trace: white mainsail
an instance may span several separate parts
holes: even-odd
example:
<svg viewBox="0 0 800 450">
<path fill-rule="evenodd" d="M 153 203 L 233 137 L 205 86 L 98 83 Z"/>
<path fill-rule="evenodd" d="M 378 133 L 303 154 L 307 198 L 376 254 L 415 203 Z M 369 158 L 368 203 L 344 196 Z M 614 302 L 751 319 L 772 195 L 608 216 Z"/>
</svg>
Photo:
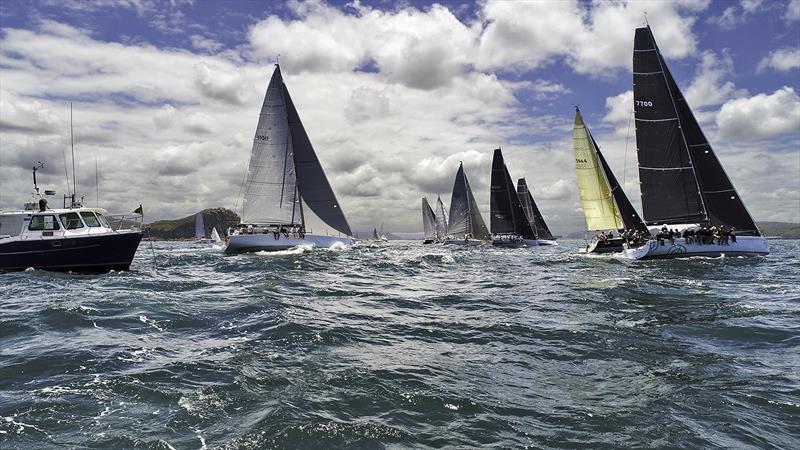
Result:
<svg viewBox="0 0 800 450">
<path fill-rule="evenodd" d="M 211 240 L 215 243 L 220 243 L 223 241 L 222 240 L 219 235 L 217 230 L 215 226 L 214 228 L 212 228 L 211 236 Z"/>
<path fill-rule="evenodd" d="M 437 196 L 437 202 L 435 214 L 436 224 L 436 239 L 442 241 L 446 239 L 448 226 L 447 221 L 447 215 L 442 201 L 440 197 L 441 196 Z"/>
<path fill-rule="evenodd" d="M 202 212 L 196 213 L 195 230 L 195 237 L 201 239 L 205 238 L 205 229 L 203 216 Z"/>
</svg>

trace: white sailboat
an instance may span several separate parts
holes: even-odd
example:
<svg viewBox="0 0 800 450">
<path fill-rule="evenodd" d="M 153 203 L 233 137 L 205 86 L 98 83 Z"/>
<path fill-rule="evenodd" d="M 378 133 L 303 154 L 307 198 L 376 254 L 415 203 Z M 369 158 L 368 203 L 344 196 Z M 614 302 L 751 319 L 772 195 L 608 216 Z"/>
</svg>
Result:
<svg viewBox="0 0 800 450">
<path fill-rule="evenodd" d="M 223 242 L 215 226 L 212 229 L 211 236 L 211 240 L 213 244 L 217 245 L 221 245 Z"/>
<path fill-rule="evenodd" d="M 742 256 L 765 255 L 769 253 L 768 243 L 756 225 L 706 138 L 664 60 L 649 26 L 636 29 L 633 56 L 634 105 L 638 162 L 644 220 L 651 229 L 660 230 L 656 236 L 642 245 L 625 251 L 626 256 L 637 259 L 732 255 Z"/>
<path fill-rule="evenodd" d="M 437 195 L 437 201 L 435 213 L 435 235 L 437 243 L 442 243 L 446 240 L 447 236 L 447 231 L 448 225 L 447 214 L 440 196 Z"/>
<path fill-rule="evenodd" d="M 261 110 L 255 134 L 247 173 L 242 214 L 242 223 L 230 234 L 226 253 L 280 250 L 301 246 L 326 248 L 355 245 L 350 227 L 344 215 L 296 110 L 281 74 L 280 67 L 276 64 Z M 306 228 L 305 207 L 310 209 L 323 223 L 339 233 L 335 236 L 315 234 Z"/>
</svg>

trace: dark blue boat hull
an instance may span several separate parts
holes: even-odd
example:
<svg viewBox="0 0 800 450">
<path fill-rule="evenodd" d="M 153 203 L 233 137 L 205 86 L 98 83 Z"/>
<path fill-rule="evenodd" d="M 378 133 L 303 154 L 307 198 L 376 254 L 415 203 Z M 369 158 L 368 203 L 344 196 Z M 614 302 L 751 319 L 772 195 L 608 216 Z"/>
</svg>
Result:
<svg viewBox="0 0 800 450">
<path fill-rule="evenodd" d="M 142 232 L 128 232 L 89 236 L 83 236 L 60 239 L 40 239 L 9 242 L 0 245 L 0 271 L 18 271 L 30 268 L 58 271 L 90 272 L 99 273 L 115 270 L 128 270 L 142 237 Z"/>
</svg>

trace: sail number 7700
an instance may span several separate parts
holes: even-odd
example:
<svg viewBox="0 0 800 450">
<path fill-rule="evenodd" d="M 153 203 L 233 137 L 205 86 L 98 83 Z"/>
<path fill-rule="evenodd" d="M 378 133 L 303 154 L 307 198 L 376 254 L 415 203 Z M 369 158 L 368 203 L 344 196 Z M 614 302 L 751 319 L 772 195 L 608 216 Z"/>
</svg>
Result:
<svg viewBox="0 0 800 450">
<path fill-rule="evenodd" d="M 651 107 L 653 106 L 653 102 L 651 101 L 649 101 L 635 100 L 636 106 L 644 106 Z"/>
</svg>

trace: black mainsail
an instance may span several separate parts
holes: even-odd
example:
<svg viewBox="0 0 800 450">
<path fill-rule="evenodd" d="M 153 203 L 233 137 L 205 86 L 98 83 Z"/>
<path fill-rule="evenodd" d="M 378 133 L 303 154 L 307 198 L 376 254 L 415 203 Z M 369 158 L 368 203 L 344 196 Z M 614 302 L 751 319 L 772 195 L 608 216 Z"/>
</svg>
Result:
<svg viewBox="0 0 800 450">
<path fill-rule="evenodd" d="M 463 162 L 459 167 L 455 180 L 450 205 L 450 211 L 447 231 L 447 235 L 457 239 L 461 239 L 465 236 L 480 240 L 489 240 L 490 236 L 484 221 L 480 214 L 479 210 L 463 168 Z"/>
<path fill-rule="evenodd" d="M 644 218 L 650 224 L 699 223 L 720 226 L 737 226 L 737 234 L 757 236 L 761 234 L 704 135 L 689 106 L 671 74 L 659 50 L 649 25 L 636 29 L 633 58 L 634 105 L 641 191 Z"/>
<path fill-rule="evenodd" d="M 432 209 L 427 200 L 424 196 L 422 199 L 422 212 L 423 224 L 424 236 L 426 240 L 434 240 L 437 238 L 436 225 L 436 218 L 434 213 Z"/>
<path fill-rule="evenodd" d="M 552 234 L 535 202 L 524 178 L 519 178 L 517 185 L 517 194 L 524 210 L 527 218 L 536 235 L 537 239 L 550 240 L 556 240 Z"/>
<path fill-rule="evenodd" d="M 536 235 L 520 201 L 517 191 L 505 165 L 501 149 L 494 149 L 491 177 L 490 194 L 490 225 L 492 234 L 498 235 L 505 234 L 512 234 L 527 239 L 536 239 Z"/>
</svg>

